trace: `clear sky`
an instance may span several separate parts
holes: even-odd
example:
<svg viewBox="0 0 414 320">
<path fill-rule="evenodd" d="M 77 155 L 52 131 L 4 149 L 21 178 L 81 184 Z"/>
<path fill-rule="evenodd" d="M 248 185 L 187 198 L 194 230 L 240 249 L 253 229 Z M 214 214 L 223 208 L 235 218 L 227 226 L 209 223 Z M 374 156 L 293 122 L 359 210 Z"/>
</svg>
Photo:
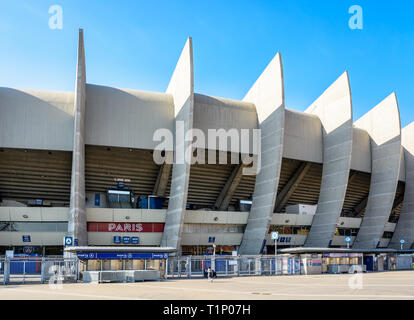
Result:
<svg viewBox="0 0 414 320">
<path fill-rule="evenodd" d="M 102 0 L 0 0 L 0 86 L 22 88 L 70 91 L 74 90 L 77 38 L 77 28 L 84 28 L 87 71 L 87 82 L 118 87 L 154 91 L 165 91 L 177 60 L 188 35 L 194 39 L 195 92 L 235 99 L 242 99 L 252 84 L 277 52 L 281 52 L 284 67 L 286 106 L 291 109 L 303 111 L 338 77 L 346 70 L 349 72 L 353 99 L 354 119 L 358 119 L 393 91 L 397 93 L 403 127 L 414 120 L 414 1 L 408 0 L 352 0 L 277 1 L 187 0 L 116 1 Z M 357 4 L 363 8 L 363 30 L 349 29 L 348 22 L 352 15 L 348 13 L 349 6 Z M 60 5 L 63 10 L 63 29 L 49 29 L 50 5 Z"/>
</svg>

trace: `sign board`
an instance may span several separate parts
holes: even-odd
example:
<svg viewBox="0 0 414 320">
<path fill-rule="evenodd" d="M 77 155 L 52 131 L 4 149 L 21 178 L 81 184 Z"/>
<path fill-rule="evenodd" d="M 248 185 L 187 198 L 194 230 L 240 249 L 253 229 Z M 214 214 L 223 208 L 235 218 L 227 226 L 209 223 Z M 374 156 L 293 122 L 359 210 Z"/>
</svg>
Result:
<svg viewBox="0 0 414 320">
<path fill-rule="evenodd" d="M 400 239 L 400 244 L 404 244 L 405 243 L 405 239 Z"/>
<path fill-rule="evenodd" d="M 130 237 L 129 236 L 126 236 L 122 237 L 122 243 L 125 244 L 129 244 L 130 242 Z"/>
<path fill-rule="evenodd" d="M 279 233 L 277 232 L 272 232 L 271 235 L 271 239 L 273 240 L 277 240 L 279 237 Z"/>
<path fill-rule="evenodd" d="M 164 223 L 141 223 L 107 222 L 87 222 L 87 232 L 114 232 L 118 233 L 123 232 L 129 233 L 134 232 L 132 233 L 149 232 L 164 232 Z"/>
<path fill-rule="evenodd" d="M 237 251 L 232 251 L 232 256 L 237 256 Z"/>
<path fill-rule="evenodd" d="M 113 242 L 116 244 L 120 244 L 121 242 L 121 237 L 119 236 L 114 236 L 113 238 Z"/>
<path fill-rule="evenodd" d="M 352 240 L 351 236 L 345 236 L 344 240 L 346 244 L 347 243 L 351 243 L 351 238 Z"/>
<path fill-rule="evenodd" d="M 6 250 L 5 254 L 7 258 L 13 258 L 14 256 L 14 251 L 12 250 Z"/>
<path fill-rule="evenodd" d="M 77 253 L 78 258 L 81 259 L 167 259 L 169 255 L 168 253 L 111 253 L 107 252 L 91 253 L 85 252 L 87 253 Z"/>
<path fill-rule="evenodd" d="M 33 247 L 25 247 L 24 246 L 23 251 L 25 254 L 30 255 L 32 254 L 34 250 Z"/>
<path fill-rule="evenodd" d="M 69 236 L 65 236 L 64 239 L 64 246 L 73 246 L 73 237 Z"/>
<path fill-rule="evenodd" d="M 25 242 L 31 242 L 31 236 L 29 235 L 23 235 L 22 237 L 22 241 Z"/>
<path fill-rule="evenodd" d="M 100 194 L 98 193 L 95 194 L 95 199 L 94 204 L 96 207 L 100 207 Z"/>
<path fill-rule="evenodd" d="M 139 244 L 139 237 L 131 237 L 131 243 L 134 244 Z"/>
</svg>

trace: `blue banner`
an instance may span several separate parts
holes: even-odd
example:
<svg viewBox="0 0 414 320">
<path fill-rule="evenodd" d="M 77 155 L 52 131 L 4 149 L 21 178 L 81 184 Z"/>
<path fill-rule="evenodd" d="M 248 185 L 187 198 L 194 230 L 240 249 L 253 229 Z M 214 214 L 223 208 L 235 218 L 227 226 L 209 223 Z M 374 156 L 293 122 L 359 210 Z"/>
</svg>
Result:
<svg viewBox="0 0 414 320">
<path fill-rule="evenodd" d="M 100 253 L 77 253 L 78 258 L 81 259 L 167 259 L 168 257 L 168 253 L 111 253 L 104 252 Z"/>
</svg>

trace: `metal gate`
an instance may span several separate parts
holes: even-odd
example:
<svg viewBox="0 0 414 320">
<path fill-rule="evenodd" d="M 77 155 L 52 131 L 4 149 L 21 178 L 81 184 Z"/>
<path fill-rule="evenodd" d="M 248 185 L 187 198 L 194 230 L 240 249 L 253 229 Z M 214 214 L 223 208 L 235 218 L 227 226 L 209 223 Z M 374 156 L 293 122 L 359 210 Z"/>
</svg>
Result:
<svg viewBox="0 0 414 320">
<path fill-rule="evenodd" d="M 2 267 L 1 265 L 2 284 L 17 283 L 60 283 L 69 281 L 76 282 L 78 278 L 78 261 L 74 259 L 38 258 L 6 258 L 1 261 Z"/>
<path fill-rule="evenodd" d="M 185 256 L 183 257 L 170 257 L 168 260 L 168 277 L 201 277 L 206 276 L 206 272 L 210 267 L 216 272 L 217 276 L 250 276 L 261 275 L 265 276 L 301 274 L 300 259 L 290 256 L 228 256 Z"/>
</svg>

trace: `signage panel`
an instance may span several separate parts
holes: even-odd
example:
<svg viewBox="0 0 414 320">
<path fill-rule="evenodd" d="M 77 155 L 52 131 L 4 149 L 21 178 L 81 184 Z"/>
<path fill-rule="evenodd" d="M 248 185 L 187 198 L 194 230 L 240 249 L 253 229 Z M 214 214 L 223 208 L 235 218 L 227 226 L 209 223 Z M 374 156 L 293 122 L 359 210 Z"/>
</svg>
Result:
<svg viewBox="0 0 414 320">
<path fill-rule="evenodd" d="M 167 259 L 168 257 L 168 253 L 114 253 L 103 252 L 99 253 L 77 253 L 78 258 L 81 259 Z"/>
<path fill-rule="evenodd" d="M 164 232 L 164 223 L 134 223 L 114 222 L 110 223 L 106 222 L 88 222 L 87 227 L 87 231 L 90 232 L 134 232 Z"/>
</svg>

